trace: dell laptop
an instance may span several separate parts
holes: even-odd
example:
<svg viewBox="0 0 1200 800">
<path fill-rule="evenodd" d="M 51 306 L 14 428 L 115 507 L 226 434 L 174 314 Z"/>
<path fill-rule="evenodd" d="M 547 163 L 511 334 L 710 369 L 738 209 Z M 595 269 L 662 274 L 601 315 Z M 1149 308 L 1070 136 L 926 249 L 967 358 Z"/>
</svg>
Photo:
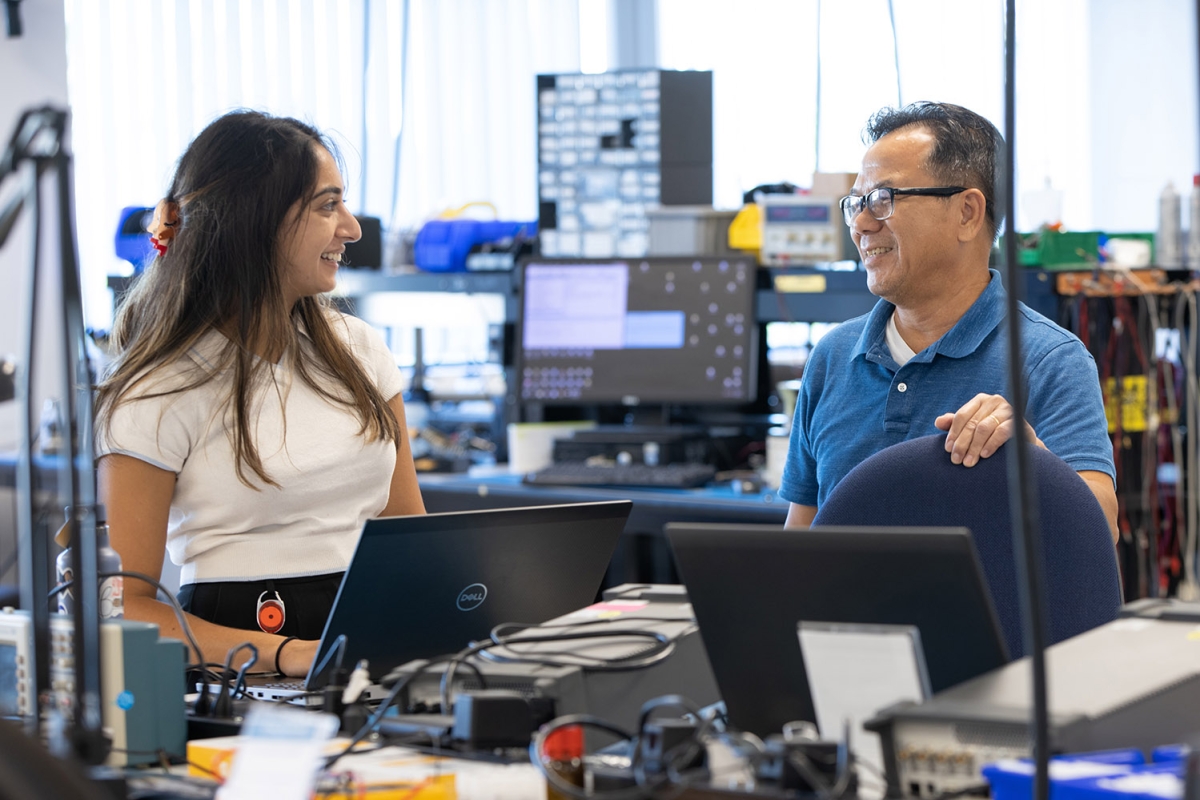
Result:
<svg viewBox="0 0 1200 800">
<path fill-rule="evenodd" d="M 798 622 L 916 625 L 923 646 L 930 687 L 934 693 L 1005 664 L 1009 657 L 970 533 L 964 528 L 872 528 L 826 527 L 801 530 L 762 525 L 670 524 L 666 528 L 731 725 L 762 736 L 780 732 L 786 723 L 799 720 L 816 721 L 797 633 Z"/>
<path fill-rule="evenodd" d="M 266 676 L 248 677 L 247 693 L 263 699 L 281 699 L 325 687 L 336 656 L 325 659 L 342 635 L 345 639 L 342 663 L 348 668 L 366 658 L 372 679 L 377 681 L 397 666 L 412 660 L 451 654 L 488 635 L 494 626 L 507 622 L 537 624 L 593 603 L 633 504 L 629 500 L 429 514 L 368 520 L 336 597 L 312 668 L 302 685 Z"/>
</svg>

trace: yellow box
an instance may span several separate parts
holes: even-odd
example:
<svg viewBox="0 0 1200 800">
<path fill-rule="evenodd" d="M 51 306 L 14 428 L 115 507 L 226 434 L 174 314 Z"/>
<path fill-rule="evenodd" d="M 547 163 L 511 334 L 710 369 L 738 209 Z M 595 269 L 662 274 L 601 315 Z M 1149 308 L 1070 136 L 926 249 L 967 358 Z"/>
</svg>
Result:
<svg viewBox="0 0 1200 800">
<path fill-rule="evenodd" d="M 786 274 L 774 276 L 774 290 L 779 293 L 824 293 L 827 288 L 827 280 L 824 274 Z"/>
<path fill-rule="evenodd" d="M 398 747 L 375 749 L 370 745 L 361 745 L 362 750 L 343 757 L 337 764 L 333 776 L 319 780 L 317 796 L 325 800 L 355 800 L 367 792 L 373 800 L 456 800 L 457 795 L 453 761 Z M 188 774 L 194 777 L 208 778 L 223 782 L 228 775 L 238 747 L 245 737 L 234 736 L 189 741 L 187 746 Z M 333 755 L 342 751 L 350 740 L 339 737 L 327 743 L 324 750 L 326 755 Z"/>
<path fill-rule="evenodd" d="M 1117 392 L 1116 378 L 1109 378 L 1105 380 L 1102 387 L 1109 432 L 1114 434 L 1117 429 L 1117 414 L 1120 413 L 1122 431 L 1126 433 L 1145 432 L 1149 426 L 1148 382 L 1146 375 L 1130 375 L 1122 378 L 1121 391 Z"/>
</svg>

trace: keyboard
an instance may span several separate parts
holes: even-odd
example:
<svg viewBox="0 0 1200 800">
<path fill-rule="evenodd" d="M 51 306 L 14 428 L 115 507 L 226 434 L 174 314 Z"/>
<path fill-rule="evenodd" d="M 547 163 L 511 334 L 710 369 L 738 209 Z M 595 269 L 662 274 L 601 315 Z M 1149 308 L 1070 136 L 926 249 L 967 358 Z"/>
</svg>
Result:
<svg viewBox="0 0 1200 800">
<path fill-rule="evenodd" d="M 536 472 L 528 473 L 523 479 L 524 483 L 535 485 L 598 486 L 626 486 L 670 488 L 689 488 L 702 486 L 712 480 L 716 472 L 714 467 L 706 464 L 680 463 L 652 466 L 641 464 L 594 464 L 583 462 L 559 462 Z"/>
</svg>

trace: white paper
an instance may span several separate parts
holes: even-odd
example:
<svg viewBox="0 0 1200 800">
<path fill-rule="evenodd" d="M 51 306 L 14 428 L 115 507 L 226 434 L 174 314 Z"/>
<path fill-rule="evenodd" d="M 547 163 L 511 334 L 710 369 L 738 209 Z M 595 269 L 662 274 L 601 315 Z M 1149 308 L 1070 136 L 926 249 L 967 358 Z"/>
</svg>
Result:
<svg viewBox="0 0 1200 800">
<path fill-rule="evenodd" d="M 217 800 L 258 800 L 269 797 L 273 800 L 309 800 L 313 792 L 317 775 L 324 759 L 323 746 L 336 733 L 339 723 L 335 716 L 268 704 L 255 704 L 248 714 L 242 728 L 243 741 L 238 748 L 227 780 L 217 793 Z"/>
<path fill-rule="evenodd" d="M 913 626 L 895 626 L 819 623 L 800 621 L 797 630 L 819 731 L 823 739 L 837 741 L 842 739 L 844 726 L 849 723 L 851 749 L 858 759 L 874 768 L 859 768 L 860 794 L 865 797 L 881 797 L 884 788 L 882 749 L 877 735 L 864 731 L 861 725 L 882 709 L 903 700 L 922 701 L 928 694 L 928 683 L 917 629 Z"/>
</svg>

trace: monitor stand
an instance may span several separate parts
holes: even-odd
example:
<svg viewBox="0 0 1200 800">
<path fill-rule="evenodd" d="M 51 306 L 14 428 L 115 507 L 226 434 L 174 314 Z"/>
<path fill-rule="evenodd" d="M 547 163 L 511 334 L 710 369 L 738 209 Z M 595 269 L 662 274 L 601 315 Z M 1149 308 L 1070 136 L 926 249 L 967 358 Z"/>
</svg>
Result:
<svg viewBox="0 0 1200 800">
<path fill-rule="evenodd" d="M 656 406 L 632 406 L 628 408 L 624 416 L 623 425 L 631 429 L 666 429 L 671 427 L 671 406 L 667 404 Z"/>
</svg>

